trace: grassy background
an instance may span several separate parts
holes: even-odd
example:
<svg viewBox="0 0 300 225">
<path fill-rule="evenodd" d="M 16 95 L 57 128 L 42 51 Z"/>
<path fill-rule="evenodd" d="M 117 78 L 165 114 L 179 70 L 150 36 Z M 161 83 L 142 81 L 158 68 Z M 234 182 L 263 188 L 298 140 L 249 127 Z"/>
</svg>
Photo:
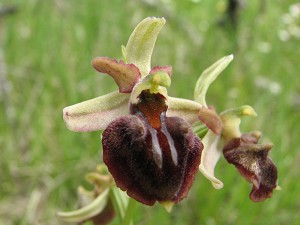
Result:
<svg viewBox="0 0 300 225">
<path fill-rule="evenodd" d="M 299 76 L 300 66 L 300 39 L 292 38 L 283 42 L 277 34 L 288 26 L 282 22 L 282 16 L 287 13 L 292 0 L 281 0 L 267 1 L 266 7 L 262 9 L 259 0 L 248 1 L 246 7 L 240 11 L 239 25 L 236 30 L 228 25 L 222 26 L 218 25 L 224 14 L 225 0 L 164 1 L 80 0 L 67 1 L 59 0 L 0 0 L 0 7 L 8 4 L 17 6 L 17 13 L 0 18 L 1 79 L 0 108 L 0 224 L 63 224 L 55 218 L 55 211 L 75 209 L 76 201 L 76 187 L 84 183 L 83 174 L 94 169 L 101 160 L 100 132 L 86 133 L 74 133 L 67 130 L 62 119 L 62 107 L 76 103 L 117 89 L 110 77 L 99 74 L 91 68 L 90 63 L 95 56 L 105 56 L 121 58 L 120 46 L 125 43 L 136 24 L 145 17 L 150 16 L 166 17 L 167 23 L 159 36 L 153 56 L 153 65 L 173 65 L 172 85 L 169 93 L 173 96 L 192 98 L 192 90 L 197 78 L 204 69 L 221 57 L 231 53 L 235 54 L 235 59 L 208 92 L 208 102 L 216 107 L 219 112 L 227 108 L 248 104 L 253 105 L 260 117 L 244 120 L 243 130 L 260 129 L 264 134 L 262 142 L 272 141 L 275 145 L 271 155 L 278 167 L 279 173 L 279 181 L 282 191 L 274 193 L 272 198 L 262 203 L 253 203 L 247 198 L 251 186 L 239 176 L 233 166 L 228 165 L 223 158 L 217 166 L 217 177 L 224 181 L 225 187 L 220 190 L 213 189 L 208 181 L 199 173 L 187 199 L 176 206 L 170 215 L 158 205 L 152 207 L 140 206 L 135 212 L 137 224 L 162 224 L 167 225 L 191 224 L 221 225 L 231 224 L 256 225 L 265 224 L 300 224 L 299 138 L 300 130 L 299 124 L 300 90 Z"/>
</svg>

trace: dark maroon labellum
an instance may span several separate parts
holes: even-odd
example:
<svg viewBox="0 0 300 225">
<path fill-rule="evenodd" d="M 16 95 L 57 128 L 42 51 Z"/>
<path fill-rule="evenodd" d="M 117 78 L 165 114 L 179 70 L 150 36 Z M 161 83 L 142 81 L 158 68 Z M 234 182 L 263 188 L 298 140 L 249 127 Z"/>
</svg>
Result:
<svg viewBox="0 0 300 225">
<path fill-rule="evenodd" d="M 248 181 L 252 183 L 253 185 L 250 195 L 250 200 L 257 202 L 265 200 L 267 198 L 271 197 L 273 191 L 277 186 L 277 169 L 272 160 L 267 156 L 272 147 L 272 144 L 257 144 L 260 137 L 253 133 L 248 134 L 244 134 L 239 138 L 232 139 L 224 148 L 224 155 L 227 161 L 232 164 L 237 168 L 241 175 L 245 177 Z"/>
<path fill-rule="evenodd" d="M 103 133 L 103 159 L 109 170 L 114 178 L 116 183 L 122 190 L 127 191 L 128 195 L 145 204 L 152 205 L 157 201 L 172 201 L 176 203 L 186 197 L 199 167 L 203 146 L 199 138 L 195 135 L 186 121 L 178 117 L 166 117 L 167 106 L 165 102 L 165 98 L 159 94 L 152 94 L 148 91 L 143 91 L 139 97 L 139 103 L 131 106 L 132 115 L 120 117 L 111 123 L 109 125 Z"/>
</svg>

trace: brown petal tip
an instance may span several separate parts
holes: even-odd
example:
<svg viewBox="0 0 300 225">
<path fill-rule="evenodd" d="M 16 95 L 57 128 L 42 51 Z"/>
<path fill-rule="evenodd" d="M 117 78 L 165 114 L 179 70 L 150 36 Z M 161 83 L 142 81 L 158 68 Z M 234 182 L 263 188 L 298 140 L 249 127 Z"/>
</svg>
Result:
<svg viewBox="0 0 300 225">
<path fill-rule="evenodd" d="M 141 74 L 138 68 L 133 64 L 125 64 L 122 60 L 118 62 L 117 60 L 108 58 L 106 57 L 98 57 L 94 59 L 93 59 L 92 63 L 93 69 L 94 67 L 97 71 L 110 75 L 114 79 L 119 88 L 119 92 L 124 93 L 130 93 L 132 90 L 135 84 L 137 83 L 141 76 Z"/>
<path fill-rule="evenodd" d="M 221 134 L 222 130 L 222 123 L 221 119 L 217 113 L 216 112 L 214 108 L 210 106 L 211 107 L 205 108 L 207 107 L 202 107 L 199 111 L 198 115 L 198 119 L 208 127 L 214 133 L 218 135 Z"/>
<path fill-rule="evenodd" d="M 153 74 L 160 71 L 167 73 L 170 77 L 172 74 L 172 66 L 156 66 L 152 68 L 149 74 Z"/>
</svg>

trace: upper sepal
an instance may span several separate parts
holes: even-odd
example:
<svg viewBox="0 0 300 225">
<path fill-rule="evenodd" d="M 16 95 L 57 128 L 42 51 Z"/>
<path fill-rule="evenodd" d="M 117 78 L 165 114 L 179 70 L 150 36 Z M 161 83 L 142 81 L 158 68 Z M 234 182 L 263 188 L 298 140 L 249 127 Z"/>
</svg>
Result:
<svg viewBox="0 0 300 225">
<path fill-rule="evenodd" d="M 141 76 L 141 74 L 138 68 L 138 67 L 133 64 L 125 64 L 122 60 L 118 62 L 117 60 L 108 58 L 106 57 L 98 57 L 94 59 L 93 58 L 92 65 L 98 72 L 105 73 L 113 77 L 114 81 L 115 81 L 119 88 L 119 92 L 124 93 L 130 93 L 132 90 L 135 84 L 137 83 Z"/>
<path fill-rule="evenodd" d="M 123 52 L 128 63 L 132 63 L 138 67 L 143 77 L 144 76 L 148 75 L 151 69 L 151 59 L 154 46 L 158 35 L 166 20 L 163 18 L 148 17 L 141 21 L 136 27 L 131 35 Z"/>
<path fill-rule="evenodd" d="M 271 149 L 273 145 L 271 144 L 257 144 L 260 137 L 260 133 L 255 132 L 247 134 L 243 134 L 240 138 L 235 138 L 228 142 L 224 148 L 223 152 L 226 159 L 229 163 L 233 164 L 237 168 L 241 175 L 245 177 L 248 181 L 252 183 L 253 185 L 250 195 L 250 200 L 257 202 L 265 200 L 267 198 L 271 197 L 273 191 L 277 186 L 277 169 L 273 162 L 268 156 L 268 154 Z"/>
</svg>

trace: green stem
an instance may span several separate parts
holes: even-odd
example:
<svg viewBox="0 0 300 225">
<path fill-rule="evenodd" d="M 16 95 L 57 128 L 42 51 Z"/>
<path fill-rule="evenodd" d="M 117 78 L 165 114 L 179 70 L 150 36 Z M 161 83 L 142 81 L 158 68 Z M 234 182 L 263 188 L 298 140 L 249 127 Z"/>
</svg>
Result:
<svg viewBox="0 0 300 225">
<path fill-rule="evenodd" d="M 133 217 L 133 213 L 136 205 L 136 201 L 134 199 L 130 198 L 129 199 L 127 207 L 124 218 L 122 222 L 122 225 L 133 225 L 132 219 Z"/>
</svg>

